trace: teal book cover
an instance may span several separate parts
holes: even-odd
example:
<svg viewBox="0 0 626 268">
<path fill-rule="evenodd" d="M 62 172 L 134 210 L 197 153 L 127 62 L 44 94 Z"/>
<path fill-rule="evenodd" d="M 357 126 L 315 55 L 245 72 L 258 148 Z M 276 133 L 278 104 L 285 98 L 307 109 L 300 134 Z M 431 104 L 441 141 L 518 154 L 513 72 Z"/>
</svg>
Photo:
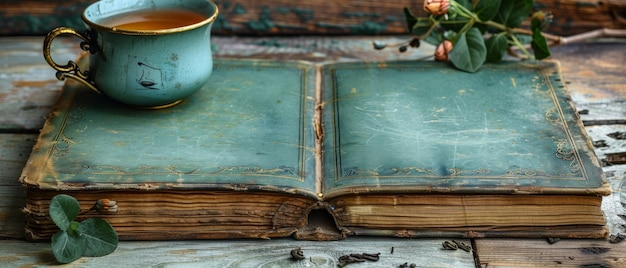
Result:
<svg viewBox="0 0 626 268">
<path fill-rule="evenodd" d="M 588 138 L 567 92 L 556 62 L 505 62 L 495 65 L 487 65 L 477 73 L 461 72 L 436 62 L 398 62 L 377 64 L 339 64 L 328 67 L 324 73 L 324 120 L 326 128 L 324 143 L 324 192 L 352 192 L 361 187 L 366 191 L 394 191 L 410 189 L 417 192 L 509 193 L 546 194 L 572 193 L 584 194 L 591 193 L 604 194 L 608 191 Z"/>
<path fill-rule="evenodd" d="M 601 237 L 607 235 L 600 201 L 610 190 L 560 75 L 558 62 L 509 62 L 486 66 L 476 73 L 461 72 L 439 62 L 315 63 L 247 60 L 217 60 L 211 79 L 201 90 L 171 109 L 143 110 L 124 106 L 69 81 L 45 124 L 20 179 L 27 187 L 27 237 L 35 240 L 49 237 L 56 230 L 46 213 L 50 198 L 59 193 L 74 195 L 85 208 L 102 198 L 116 200 L 119 207 L 115 215 L 84 215 L 105 217 L 124 239 L 202 239 L 292 237 L 301 239 L 324 240 L 340 239 L 351 235 L 418 236 L 571 237 Z M 177 225 L 177 234 L 165 232 Z"/>
</svg>

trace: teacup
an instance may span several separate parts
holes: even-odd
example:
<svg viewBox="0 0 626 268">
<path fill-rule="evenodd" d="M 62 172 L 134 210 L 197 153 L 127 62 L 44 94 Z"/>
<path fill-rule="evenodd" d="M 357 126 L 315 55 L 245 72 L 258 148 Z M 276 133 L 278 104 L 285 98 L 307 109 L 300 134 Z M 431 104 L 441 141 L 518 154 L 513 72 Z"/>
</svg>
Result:
<svg viewBox="0 0 626 268">
<path fill-rule="evenodd" d="M 144 108 L 161 108 L 173 106 L 200 89 L 208 80 L 212 72 L 213 66 L 211 47 L 211 27 L 218 14 L 218 8 L 212 0 L 146 0 L 142 1 L 130 0 L 101 0 L 87 7 L 82 14 L 82 20 L 88 28 L 84 33 L 71 28 L 61 27 L 53 30 L 45 37 L 43 50 L 44 58 L 57 72 L 56 77 L 62 81 L 67 77 L 77 80 L 91 89 L 118 101 L 133 106 Z M 70 61 L 65 65 L 60 65 L 54 62 L 50 53 L 50 47 L 53 39 L 61 35 L 76 35 L 84 41 L 79 46 L 90 53 L 88 70 L 81 70 L 76 62 Z"/>
</svg>

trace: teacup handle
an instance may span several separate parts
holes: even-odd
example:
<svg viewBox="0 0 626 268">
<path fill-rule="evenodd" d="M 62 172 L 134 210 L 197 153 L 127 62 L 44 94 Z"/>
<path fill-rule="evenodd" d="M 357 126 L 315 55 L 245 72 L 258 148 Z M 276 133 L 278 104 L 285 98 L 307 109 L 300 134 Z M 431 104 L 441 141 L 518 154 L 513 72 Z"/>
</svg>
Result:
<svg viewBox="0 0 626 268">
<path fill-rule="evenodd" d="M 89 51 L 91 55 L 97 53 L 97 46 L 93 41 L 91 32 L 87 29 L 84 33 L 80 33 L 74 29 L 66 27 L 60 27 L 51 31 L 44 40 L 43 51 L 44 57 L 46 61 L 53 69 L 57 70 L 56 76 L 58 80 L 63 80 L 67 77 L 77 80 L 98 93 L 102 93 L 95 87 L 95 84 L 93 80 L 89 78 L 89 70 L 81 71 L 77 63 L 73 61 L 68 61 L 68 64 L 64 65 L 60 65 L 53 61 L 50 50 L 53 39 L 61 35 L 73 35 L 79 37 L 84 41 L 80 43 L 80 48 L 85 51 Z"/>
</svg>

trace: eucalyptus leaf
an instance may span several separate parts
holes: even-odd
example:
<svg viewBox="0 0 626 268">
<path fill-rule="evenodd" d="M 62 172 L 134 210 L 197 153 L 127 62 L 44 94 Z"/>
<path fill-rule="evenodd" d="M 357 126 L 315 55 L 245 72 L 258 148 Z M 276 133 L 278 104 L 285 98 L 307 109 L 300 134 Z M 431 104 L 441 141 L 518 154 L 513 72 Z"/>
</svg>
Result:
<svg viewBox="0 0 626 268">
<path fill-rule="evenodd" d="M 96 257 L 110 254 L 117 248 L 118 242 L 118 235 L 111 225 L 105 220 L 98 218 L 89 218 L 89 219 L 82 221 L 79 228 L 81 235 L 86 241 L 86 249 L 84 253 L 84 256 Z"/>
<path fill-rule="evenodd" d="M 475 72 L 485 63 L 487 51 L 486 49 L 485 42 L 481 33 L 477 28 L 473 27 L 461 34 L 449 55 L 450 60 L 455 67 L 461 70 L 469 72 Z"/>
<path fill-rule="evenodd" d="M 502 34 L 497 34 L 489 38 L 485 43 L 487 51 L 486 60 L 488 62 L 500 62 L 506 51 L 509 46 L 507 36 Z"/>
<path fill-rule="evenodd" d="M 76 199 L 68 195 L 60 194 L 53 197 L 50 203 L 49 210 L 49 214 L 53 222 L 63 231 L 67 231 L 70 225 L 70 224 L 79 213 L 80 211 L 80 205 Z"/>
<path fill-rule="evenodd" d="M 79 236 L 70 236 L 66 231 L 60 231 L 54 235 L 51 240 L 51 243 L 53 254 L 56 260 L 61 263 L 69 263 L 78 259 L 83 256 L 86 248 L 86 241 L 83 237 Z"/>
<path fill-rule="evenodd" d="M 533 32 L 533 40 L 531 44 L 531 46 L 534 52 L 535 59 L 539 60 L 547 58 L 551 55 L 547 42 L 545 38 L 542 34 L 540 29 L 535 29 Z"/>
<path fill-rule="evenodd" d="M 484 21 L 488 21 L 493 19 L 498 13 L 502 0 L 479 0 L 474 9 L 474 11 L 480 20 Z M 509 0 L 504 0 L 507 1 Z"/>
<path fill-rule="evenodd" d="M 519 27 L 522 23 L 530 14 L 532 10 L 534 0 L 506 0 L 501 2 L 499 10 L 496 15 L 493 19 L 493 21 L 503 24 L 510 28 L 514 28 Z"/>
</svg>

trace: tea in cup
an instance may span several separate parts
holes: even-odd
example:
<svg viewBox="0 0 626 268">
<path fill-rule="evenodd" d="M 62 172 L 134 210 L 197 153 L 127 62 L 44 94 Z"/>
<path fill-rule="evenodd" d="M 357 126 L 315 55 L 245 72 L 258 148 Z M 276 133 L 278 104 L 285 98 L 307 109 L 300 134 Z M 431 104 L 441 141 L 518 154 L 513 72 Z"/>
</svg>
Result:
<svg viewBox="0 0 626 268">
<path fill-rule="evenodd" d="M 91 89 L 118 101 L 132 106 L 144 108 L 161 108 L 173 106 L 200 89 L 208 80 L 212 72 L 213 64 L 211 48 L 211 28 L 218 15 L 218 8 L 212 0 L 148 0 L 144 1 L 128 0 L 101 0 L 87 7 L 82 14 L 82 20 L 88 28 L 84 33 L 71 28 L 61 27 L 53 30 L 45 37 L 43 52 L 45 60 L 57 71 L 57 78 L 62 80 L 67 77 L 77 80 Z M 89 68 L 82 71 L 76 62 L 70 61 L 65 65 L 60 65 L 54 62 L 50 53 L 50 47 L 53 39 L 61 35 L 74 35 L 82 39 L 80 47 L 89 53 Z"/>
</svg>

